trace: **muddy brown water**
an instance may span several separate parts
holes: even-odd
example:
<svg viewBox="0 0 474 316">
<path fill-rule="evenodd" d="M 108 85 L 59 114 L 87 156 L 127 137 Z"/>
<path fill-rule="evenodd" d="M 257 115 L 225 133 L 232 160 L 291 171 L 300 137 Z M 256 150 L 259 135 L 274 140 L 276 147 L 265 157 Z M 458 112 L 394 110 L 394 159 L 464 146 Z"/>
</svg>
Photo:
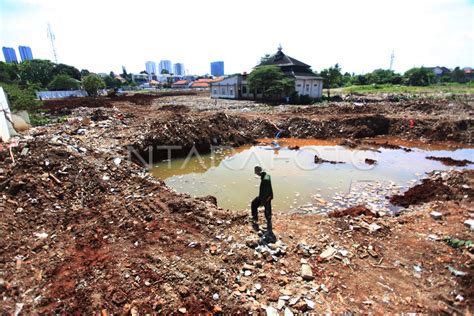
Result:
<svg viewBox="0 0 474 316">
<path fill-rule="evenodd" d="M 220 207 L 231 209 L 249 209 L 250 201 L 258 194 L 259 178 L 253 174 L 254 165 L 260 165 L 271 175 L 274 194 L 273 207 L 276 211 L 286 212 L 300 209 L 328 211 L 364 202 L 377 204 L 377 207 L 389 207 L 384 195 L 402 191 L 413 185 L 433 170 L 447 170 L 453 168 L 445 166 L 440 162 L 426 159 L 427 156 L 449 157 L 460 160 L 465 159 L 474 160 L 474 149 L 437 145 L 426 145 L 419 143 L 397 143 L 403 146 L 410 147 L 413 151 L 407 152 L 401 149 L 387 149 L 383 148 L 356 150 L 337 145 L 338 140 L 315 140 L 287 139 L 274 140 L 264 139 L 259 146 L 245 146 L 235 149 L 218 149 L 210 154 L 197 156 L 194 152 L 187 158 L 174 159 L 156 164 L 151 171 L 152 175 L 165 181 L 168 186 L 179 192 L 197 196 L 214 195 Z M 314 158 L 316 154 L 324 160 L 346 162 L 343 164 L 314 164 Z M 377 161 L 374 165 L 365 164 L 365 159 L 373 159 Z M 456 169 L 474 169 L 474 164 L 465 167 Z M 298 151 L 289 148 L 299 146 Z M 374 195 L 380 195 L 378 201 Z M 346 201 L 341 201 L 342 197 L 346 197 Z"/>
</svg>

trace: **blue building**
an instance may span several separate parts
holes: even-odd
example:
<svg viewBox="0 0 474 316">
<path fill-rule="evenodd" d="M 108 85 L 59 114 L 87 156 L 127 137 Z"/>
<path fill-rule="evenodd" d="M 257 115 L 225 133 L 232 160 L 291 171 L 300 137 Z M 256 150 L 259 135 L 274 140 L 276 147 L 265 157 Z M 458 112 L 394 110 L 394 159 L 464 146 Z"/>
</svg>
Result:
<svg viewBox="0 0 474 316">
<path fill-rule="evenodd" d="M 159 73 L 162 74 L 163 70 L 167 70 L 167 71 L 170 75 L 172 72 L 172 64 L 170 60 L 161 60 L 159 64 Z"/>
<path fill-rule="evenodd" d="M 179 76 L 184 76 L 185 72 L 184 65 L 183 63 L 178 63 L 174 64 L 174 75 Z"/>
<path fill-rule="evenodd" d="M 146 72 L 150 75 L 156 75 L 156 66 L 155 62 L 151 61 L 147 61 L 145 64 L 146 68 Z"/>
<path fill-rule="evenodd" d="M 33 58 L 32 52 L 30 47 L 28 46 L 19 46 L 19 50 L 20 56 L 22 61 L 32 60 Z"/>
<path fill-rule="evenodd" d="M 216 62 L 211 62 L 211 75 L 216 76 L 223 76 L 224 74 L 224 62 L 222 61 L 214 61 Z"/>
<path fill-rule="evenodd" d="M 6 62 L 9 63 L 18 63 L 17 57 L 14 49 L 10 47 L 2 47 L 3 54 Z"/>
</svg>

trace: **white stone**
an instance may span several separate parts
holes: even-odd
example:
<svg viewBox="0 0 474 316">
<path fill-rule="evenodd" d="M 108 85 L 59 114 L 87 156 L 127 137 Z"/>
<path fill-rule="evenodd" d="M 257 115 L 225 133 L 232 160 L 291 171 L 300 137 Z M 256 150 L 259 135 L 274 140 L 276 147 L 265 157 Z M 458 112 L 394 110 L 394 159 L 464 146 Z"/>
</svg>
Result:
<svg viewBox="0 0 474 316">
<path fill-rule="evenodd" d="M 471 231 L 474 230 L 474 219 L 469 219 L 465 221 L 464 220 L 464 225 L 469 228 L 470 228 Z"/>
<path fill-rule="evenodd" d="M 375 232 L 379 231 L 382 227 L 379 225 L 375 223 L 373 223 L 369 225 L 369 228 L 370 232 Z"/>
<path fill-rule="evenodd" d="M 430 214 L 433 219 L 437 220 L 441 219 L 443 215 L 442 214 L 442 213 L 436 211 L 432 211 Z"/>
<path fill-rule="evenodd" d="M 311 267 L 309 264 L 302 264 L 301 269 L 301 278 L 302 276 L 303 280 L 310 281 L 314 279 L 314 278 Z"/>
<path fill-rule="evenodd" d="M 323 259 L 327 260 L 334 256 L 336 254 L 337 250 L 334 248 L 330 246 L 329 246 L 319 255 L 321 259 Z"/>
<path fill-rule="evenodd" d="M 306 304 L 309 309 L 314 309 L 315 307 L 315 302 L 311 300 L 305 298 L 304 300 Z"/>
<path fill-rule="evenodd" d="M 287 306 L 284 311 L 284 316 L 293 316 L 294 314 Z"/>
</svg>

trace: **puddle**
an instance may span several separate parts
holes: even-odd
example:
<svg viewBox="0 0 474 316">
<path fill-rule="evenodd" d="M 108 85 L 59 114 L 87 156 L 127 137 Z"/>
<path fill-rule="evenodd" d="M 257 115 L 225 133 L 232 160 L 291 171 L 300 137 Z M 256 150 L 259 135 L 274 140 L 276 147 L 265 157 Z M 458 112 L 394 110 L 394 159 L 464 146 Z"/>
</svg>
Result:
<svg viewBox="0 0 474 316">
<path fill-rule="evenodd" d="M 179 192 L 197 196 L 214 195 L 220 207 L 231 209 L 249 209 L 250 201 L 257 195 L 260 181 L 253 173 L 254 165 L 260 165 L 271 175 L 274 194 L 272 206 L 274 210 L 284 212 L 323 212 L 364 203 L 379 210 L 390 212 L 394 210 L 388 203 L 384 196 L 395 194 L 411 186 L 425 176 L 426 171 L 451 169 L 439 162 L 425 159 L 426 156 L 435 156 L 474 160 L 474 149 L 436 146 L 436 150 L 415 147 L 411 147 L 412 151 L 397 150 L 380 148 L 376 151 L 370 150 L 353 150 L 337 145 L 337 141 L 316 140 L 283 139 L 272 145 L 270 140 L 264 140 L 269 145 L 245 146 L 235 149 L 221 149 L 210 154 L 166 161 L 156 164 L 151 173 L 156 177 L 164 180 L 167 185 Z M 326 160 L 346 162 L 343 164 L 314 164 L 315 154 Z M 366 158 L 377 160 L 376 165 L 369 165 L 364 162 Z M 298 145 L 299 150 L 288 149 Z M 474 169 L 472 164 L 463 168 Z"/>
</svg>

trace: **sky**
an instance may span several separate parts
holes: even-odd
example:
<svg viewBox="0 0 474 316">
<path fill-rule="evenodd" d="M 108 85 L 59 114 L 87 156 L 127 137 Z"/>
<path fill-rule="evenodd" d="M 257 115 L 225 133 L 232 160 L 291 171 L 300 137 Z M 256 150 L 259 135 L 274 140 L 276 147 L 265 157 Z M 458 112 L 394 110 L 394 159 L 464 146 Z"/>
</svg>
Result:
<svg viewBox="0 0 474 316">
<path fill-rule="evenodd" d="M 393 70 L 403 72 L 415 66 L 438 66 L 457 67 L 474 66 L 474 0 L 330 0 L 270 0 L 241 0 L 237 1 L 195 0 L 166 1 L 140 0 L 127 1 L 115 0 L 0 0 L 0 46 L 14 47 L 17 51 L 19 45 L 31 46 L 34 57 L 53 60 L 51 44 L 47 36 L 47 23 L 49 22 L 55 35 L 55 45 L 59 62 L 95 72 L 120 72 L 123 64 L 129 73 L 145 70 L 145 62 L 169 59 L 174 63 L 182 62 L 190 75 L 210 73 L 210 61 L 224 60 L 226 74 L 249 72 L 266 53 L 274 54 L 280 44 L 285 54 L 311 65 L 313 70 L 319 71 L 338 63 L 344 72 L 366 73 L 378 68 L 389 69 L 392 50 L 394 54 Z"/>
</svg>

